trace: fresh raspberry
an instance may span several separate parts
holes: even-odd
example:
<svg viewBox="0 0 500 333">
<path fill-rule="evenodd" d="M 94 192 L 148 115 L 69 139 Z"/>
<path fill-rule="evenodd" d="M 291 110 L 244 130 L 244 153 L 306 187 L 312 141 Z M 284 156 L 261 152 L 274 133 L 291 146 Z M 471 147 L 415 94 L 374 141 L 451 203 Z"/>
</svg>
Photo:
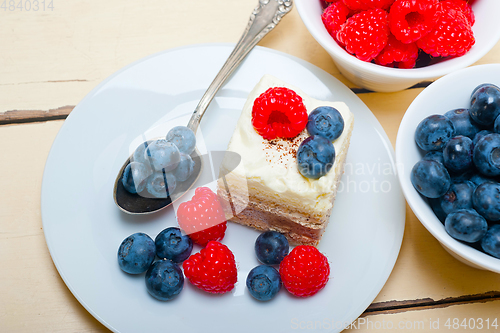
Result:
<svg viewBox="0 0 500 333">
<path fill-rule="evenodd" d="M 386 10 L 390 7 L 395 0 L 343 0 L 344 4 L 350 9 L 356 12 L 378 8 Z"/>
<path fill-rule="evenodd" d="M 324 25 L 327 30 L 331 36 L 335 39 L 337 34 L 341 27 L 346 21 L 348 16 L 349 16 L 350 12 L 349 8 L 341 1 L 330 4 L 327 8 L 326 8 L 321 17 Z"/>
<path fill-rule="evenodd" d="M 237 269 L 233 253 L 228 247 L 216 241 L 210 241 L 200 252 L 192 255 L 183 262 L 183 267 L 185 276 L 192 284 L 206 292 L 220 294 L 227 292 L 233 289 L 237 279 Z"/>
<path fill-rule="evenodd" d="M 436 24 L 436 21 L 439 16 L 439 4 L 438 0 L 396 0 L 391 7 L 389 15 L 390 29 L 392 33 L 396 38 L 404 43 L 411 43 L 421 38 L 430 32 Z"/>
<path fill-rule="evenodd" d="M 433 30 L 428 34 L 417 41 L 417 46 L 425 52 L 435 57 L 442 56 L 442 57 L 451 56 L 460 56 L 468 52 L 475 42 L 475 39 L 471 27 L 467 18 L 463 12 L 444 5 L 439 19 Z"/>
<path fill-rule="evenodd" d="M 330 4 L 335 3 L 340 1 L 341 2 L 343 1 L 341 0 L 320 0 L 321 5 L 323 9 L 326 9 Z"/>
<path fill-rule="evenodd" d="M 403 61 L 399 63 L 398 64 L 398 68 L 405 69 L 410 69 L 415 67 L 416 63 L 416 61 L 414 60 L 409 60 L 407 61 Z"/>
<path fill-rule="evenodd" d="M 389 33 L 388 22 L 388 15 L 383 9 L 373 9 L 358 13 L 349 18 L 342 26 L 340 30 L 337 34 L 337 38 L 341 45 L 344 45 L 347 52 L 353 54 L 359 59 L 365 61 L 370 61 L 376 57 L 380 51 L 384 48 L 387 43 Z"/>
<path fill-rule="evenodd" d="M 226 219 L 221 205 L 216 194 L 206 187 L 199 187 L 195 190 L 195 194 L 191 200 L 180 204 L 177 213 L 178 223 L 180 227 L 194 242 L 203 246 L 213 240 L 218 241 L 223 239 L 227 226 Z"/>
<path fill-rule="evenodd" d="M 385 47 L 379 54 L 375 59 L 375 62 L 380 65 L 391 67 L 406 68 L 414 68 L 418 55 L 418 48 L 415 43 L 405 44 L 398 40 L 391 34 L 389 37 L 387 45 Z"/>
<path fill-rule="evenodd" d="M 313 295 L 320 291 L 326 284 L 329 280 L 330 270 L 328 259 L 313 246 L 301 245 L 294 248 L 283 260 L 280 264 L 279 271 L 282 281 L 284 287 L 292 294 L 299 297 L 305 297 Z"/>
<path fill-rule="evenodd" d="M 305 127 L 307 123 L 308 117 L 306 110 L 301 97 L 292 90 L 284 87 L 270 88 L 259 96 L 254 102 L 252 113 L 252 124 L 256 131 L 264 138 L 268 140 L 274 139 L 278 137 L 283 138 L 292 138 L 298 135 Z"/>
<path fill-rule="evenodd" d="M 470 5 L 470 4 L 463 0 L 443 0 L 445 1 L 441 1 L 442 10 L 444 11 L 448 11 L 453 9 L 462 11 L 465 15 L 469 22 L 471 26 L 473 26 L 475 22 L 475 18 L 474 13 Z"/>
</svg>

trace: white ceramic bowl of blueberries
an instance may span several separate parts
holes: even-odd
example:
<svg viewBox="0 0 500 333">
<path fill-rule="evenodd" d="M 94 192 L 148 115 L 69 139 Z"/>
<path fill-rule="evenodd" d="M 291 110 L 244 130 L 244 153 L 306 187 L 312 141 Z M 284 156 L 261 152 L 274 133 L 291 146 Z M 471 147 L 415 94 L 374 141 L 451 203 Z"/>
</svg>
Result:
<svg viewBox="0 0 500 333">
<path fill-rule="evenodd" d="M 494 64 L 469 67 L 445 76 L 428 86 L 413 102 L 405 113 L 398 132 L 396 144 L 396 155 L 398 175 L 407 202 L 419 220 L 450 254 L 459 260 L 471 266 L 500 273 L 500 133 L 500 116 L 495 127 L 495 121 L 500 111 L 500 90 L 494 86 L 500 86 L 500 64 Z"/>
</svg>

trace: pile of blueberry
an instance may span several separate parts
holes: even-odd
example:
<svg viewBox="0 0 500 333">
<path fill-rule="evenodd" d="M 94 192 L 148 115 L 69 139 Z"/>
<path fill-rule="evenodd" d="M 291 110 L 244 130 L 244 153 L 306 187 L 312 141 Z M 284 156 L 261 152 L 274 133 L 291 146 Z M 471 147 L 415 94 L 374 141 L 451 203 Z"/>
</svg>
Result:
<svg viewBox="0 0 500 333">
<path fill-rule="evenodd" d="M 262 301 L 267 301 L 273 299 L 277 294 L 281 288 L 282 284 L 281 278 L 279 272 L 272 265 L 279 265 L 289 251 L 289 243 L 285 236 L 275 231 L 267 231 L 258 236 L 255 243 L 255 250 L 258 260 L 264 264 L 254 267 L 248 274 L 246 282 L 247 287 L 251 295 L 256 299 Z"/>
<path fill-rule="evenodd" d="M 327 106 L 322 106 L 313 110 L 309 115 L 306 127 L 310 135 L 311 135 L 302 142 L 297 151 L 298 170 L 305 177 L 313 179 L 317 179 L 328 173 L 332 167 L 335 159 L 335 150 L 332 142 L 338 138 L 342 134 L 344 127 L 344 121 L 339 111 L 333 107 Z"/>
<path fill-rule="evenodd" d="M 147 234 L 141 233 L 135 233 L 124 239 L 119 248 L 118 253 L 118 264 L 123 271 L 130 274 L 140 274 L 146 272 L 145 277 L 145 281 L 148 292 L 154 297 L 159 300 L 166 301 L 172 299 L 182 291 L 184 283 L 184 276 L 182 271 L 177 264 L 185 260 L 190 256 L 193 246 L 193 242 L 187 235 L 183 235 L 178 227 L 169 227 L 158 234 L 154 241 Z M 163 260 L 155 261 L 155 256 Z"/>
<path fill-rule="evenodd" d="M 190 155 L 194 151 L 196 144 L 196 140 L 195 135 L 192 130 L 184 126 L 178 126 L 171 129 L 167 134 L 165 139 L 159 139 L 142 143 L 134 152 L 129 163 L 124 170 L 122 178 L 122 184 L 127 191 L 133 194 L 138 193 L 143 196 L 157 198 L 165 198 L 175 191 L 177 184 L 186 180 L 191 176 L 195 164 Z"/>
<path fill-rule="evenodd" d="M 500 115 L 500 88 L 492 84 L 481 84 L 472 91 L 469 109 L 458 109 L 449 111 L 442 115 L 431 115 L 420 122 L 415 133 L 416 144 L 427 154 L 415 164 L 411 172 L 411 181 L 416 190 L 427 198 L 435 214 L 445 224 L 445 229 L 450 236 L 500 259 Z"/>
</svg>

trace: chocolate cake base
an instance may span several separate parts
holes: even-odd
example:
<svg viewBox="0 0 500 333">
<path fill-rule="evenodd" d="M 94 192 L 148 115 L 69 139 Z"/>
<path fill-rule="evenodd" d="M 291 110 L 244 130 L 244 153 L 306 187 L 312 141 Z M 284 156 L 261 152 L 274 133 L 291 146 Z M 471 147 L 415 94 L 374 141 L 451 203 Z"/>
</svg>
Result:
<svg viewBox="0 0 500 333">
<path fill-rule="evenodd" d="M 229 196 L 228 191 L 218 188 L 218 195 L 227 217 L 230 221 L 264 231 L 273 230 L 281 233 L 285 235 L 291 244 L 297 245 L 299 244 L 316 246 L 319 242 L 328 222 L 329 214 L 324 216 L 321 221 L 316 220 L 297 212 L 286 211 L 256 200 L 251 197 L 245 208 L 236 214 L 232 213 L 238 211 L 233 207 L 242 205 L 247 200 L 234 195 Z"/>
</svg>

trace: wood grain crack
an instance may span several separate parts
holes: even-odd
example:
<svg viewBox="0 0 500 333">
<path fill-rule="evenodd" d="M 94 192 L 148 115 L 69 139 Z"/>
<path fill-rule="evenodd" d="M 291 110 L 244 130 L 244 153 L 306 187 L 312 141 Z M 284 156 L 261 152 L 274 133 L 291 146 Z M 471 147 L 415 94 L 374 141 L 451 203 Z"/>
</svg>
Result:
<svg viewBox="0 0 500 333">
<path fill-rule="evenodd" d="M 391 314 L 405 312 L 439 308 L 443 308 L 455 305 L 469 304 L 474 303 L 482 303 L 500 300 L 500 291 L 490 291 L 485 293 L 446 298 L 439 300 L 434 300 L 430 298 L 427 298 L 411 300 L 395 301 L 379 302 L 371 304 L 361 316 L 366 316 L 384 314 Z"/>
<path fill-rule="evenodd" d="M 72 79 L 68 80 L 57 80 L 37 81 L 26 82 L 10 83 L 4 83 L 0 84 L 0 86 L 6 86 L 31 84 L 50 83 L 60 83 L 79 82 L 88 82 L 91 80 L 81 79 Z"/>
<path fill-rule="evenodd" d="M 63 106 L 58 108 L 47 110 L 49 111 L 41 110 L 10 110 L 0 114 L 0 125 L 18 124 L 23 123 L 43 122 L 53 120 L 57 120 L 66 119 L 69 114 L 74 108 L 74 106 Z"/>
</svg>

